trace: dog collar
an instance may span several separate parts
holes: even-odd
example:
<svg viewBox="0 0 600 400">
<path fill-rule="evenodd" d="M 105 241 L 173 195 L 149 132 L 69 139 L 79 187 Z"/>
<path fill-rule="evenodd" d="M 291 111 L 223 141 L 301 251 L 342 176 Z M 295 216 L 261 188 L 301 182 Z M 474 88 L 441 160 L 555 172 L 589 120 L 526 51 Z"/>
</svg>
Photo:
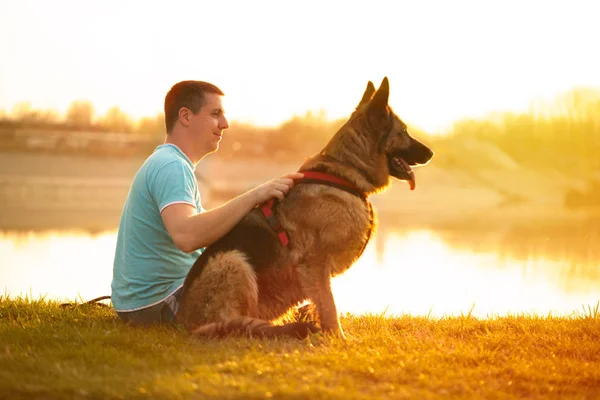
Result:
<svg viewBox="0 0 600 400">
<path fill-rule="evenodd" d="M 337 176 L 322 172 L 316 171 L 299 171 L 304 174 L 303 178 L 295 180 L 295 184 L 310 183 L 315 183 L 335 187 L 362 198 L 366 199 L 366 194 L 353 184 L 346 180 Z"/>
</svg>

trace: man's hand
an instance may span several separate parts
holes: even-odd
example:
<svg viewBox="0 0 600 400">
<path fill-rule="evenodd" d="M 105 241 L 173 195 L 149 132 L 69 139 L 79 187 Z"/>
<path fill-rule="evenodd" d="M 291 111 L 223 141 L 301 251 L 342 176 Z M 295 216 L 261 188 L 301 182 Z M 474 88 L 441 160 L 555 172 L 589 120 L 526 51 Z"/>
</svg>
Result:
<svg viewBox="0 0 600 400">
<path fill-rule="evenodd" d="M 273 198 L 276 198 L 282 200 L 287 193 L 294 185 L 294 180 L 303 178 L 304 174 L 297 172 L 284 175 L 284 176 L 269 181 L 251 190 L 253 196 L 256 204 L 260 204 Z"/>
</svg>

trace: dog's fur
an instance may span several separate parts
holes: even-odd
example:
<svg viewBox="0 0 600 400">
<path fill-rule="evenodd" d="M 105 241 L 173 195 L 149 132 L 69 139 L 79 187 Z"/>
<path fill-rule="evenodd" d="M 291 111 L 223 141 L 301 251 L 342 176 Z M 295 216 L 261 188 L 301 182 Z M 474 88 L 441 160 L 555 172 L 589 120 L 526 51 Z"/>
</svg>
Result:
<svg viewBox="0 0 600 400">
<path fill-rule="evenodd" d="M 283 315 L 291 308 L 306 300 L 310 300 L 323 331 L 343 336 L 329 279 L 347 270 L 359 257 L 368 241 L 375 224 L 371 207 L 366 197 L 389 186 L 391 176 L 414 183 L 414 175 L 407 165 L 426 164 L 434 154 L 430 149 L 410 136 L 404 123 L 396 116 L 388 105 L 389 85 L 386 77 L 376 92 L 373 84 L 369 82 L 361 101 L 347 122 L 334 136 L 322 151 L 304 163 L 299 171 L 320 171 L 345 179 L 365 194 L 363 198 L 334 187 L 313 183 L 295 185 L 275 209 L 281 224 L 289 236 L 289 246 L 283 246 L 259 209 L 254 209 L 228 234 L 207 248 L 194 264 L 184 284 L 177 319 L 190 333 L 206 336 L 223 336 L 235 333 L 267 336 L 286 335 L 303 337 L 318 329 L 311 323 L 302 321 L 276 326 L 269 322 Z"/>
</svg>

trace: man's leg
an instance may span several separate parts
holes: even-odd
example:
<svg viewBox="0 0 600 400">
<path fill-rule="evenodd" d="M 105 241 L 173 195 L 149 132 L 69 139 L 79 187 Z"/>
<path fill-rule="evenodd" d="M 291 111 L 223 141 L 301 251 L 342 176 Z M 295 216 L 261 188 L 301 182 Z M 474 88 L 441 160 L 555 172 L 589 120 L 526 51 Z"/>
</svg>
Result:
<svg viewBox="0 0 600 400">
<path fill-rule="evenodd" d="M 150 307 L 135 311 L 129 312 L 117 312 L 117 314 L 123 322 L 133 325 L 144 326 L 156 324 L 165 324 L 174 323 L 176 313 L 177 313 L 179 305 L 179 295 L 181 292 L 181 288 L 161 302 Z"/>
</svg>

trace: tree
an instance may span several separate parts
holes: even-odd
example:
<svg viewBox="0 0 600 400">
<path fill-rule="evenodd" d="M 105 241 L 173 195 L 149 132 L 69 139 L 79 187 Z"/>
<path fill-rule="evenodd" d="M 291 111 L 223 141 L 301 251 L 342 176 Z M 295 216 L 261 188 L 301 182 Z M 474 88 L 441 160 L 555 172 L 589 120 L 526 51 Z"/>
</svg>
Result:
<svg viewBox="0 0 600 400">
<path fill-rule="evenodd" d="M 105 128 L 113 132 L 128 133 L 132 132 L 133 128 L 133 124 L 129 116 L 116 105 L 108 110 L 106 114 L 99 120 L 99 124 Z"/>
<path fill-rule="evenodd" d="M 151 136 L 161 136 L 165 134 L 165 125 L 164 114 L 160 113 L 153 117 L 144 117 L 140 119 L 137 125 L 135 130 L 137 133 L 144 134 Z"/>
<path fill-rule="evenodd" d="M 11 115 L 14 120 L 19 121 L 26 123 L 31 123 L 40 124 L 50 123 L 50 124 L 58 122 L 59 116 L 57 112 L 53 110 L 36 110 L 32 108 L 31 102 L 26 101 L 18 103 L 12 108 Z"/>
<path fill-rule="evenodd" d="M 92 125 L 92 121 L 94 116 L 94 108 L 91 102 L 83 100 L 77 100 L 72 102 L 67 111 L 66 116 L 66 122 L 77 127 L 88 127 Z"/>
</svg>

